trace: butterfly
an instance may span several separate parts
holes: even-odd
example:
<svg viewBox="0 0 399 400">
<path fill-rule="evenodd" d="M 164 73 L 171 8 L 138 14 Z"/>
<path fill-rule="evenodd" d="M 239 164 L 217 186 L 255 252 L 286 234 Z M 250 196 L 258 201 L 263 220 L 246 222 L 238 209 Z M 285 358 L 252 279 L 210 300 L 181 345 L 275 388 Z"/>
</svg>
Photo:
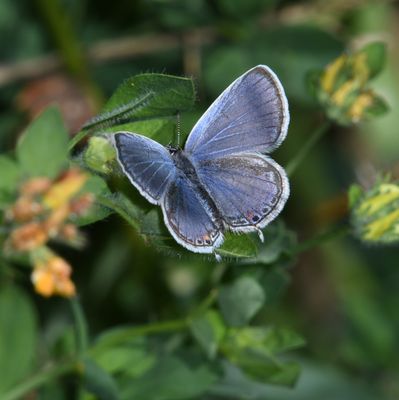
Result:
<svg viewBox="0 0 399 400">
<path fill-rule="evenodd" d="M 285 170 L 267 155 L 278 147 L 286 136 L 289 123 L 288 103 L 283 87 L 274 72 L 266 65 L 258 65 L 245 73 L 228 86 L 197 122 L 188 137 L 184 148 L 165 147 L 152 139 L 138 134 L 124 131 L 115 133 L 112 139 L 119 165 L 130 181 L 149 202 L 161 206 L 165 224 L 174 239 L 190 251 L 200 253 L 212 253 L 223 244 L 225 231 L 240 232 L 257 232 L 263 242 L 262 229 L 281 212 L 289 195 L 289 185 Z"/>
</svg>

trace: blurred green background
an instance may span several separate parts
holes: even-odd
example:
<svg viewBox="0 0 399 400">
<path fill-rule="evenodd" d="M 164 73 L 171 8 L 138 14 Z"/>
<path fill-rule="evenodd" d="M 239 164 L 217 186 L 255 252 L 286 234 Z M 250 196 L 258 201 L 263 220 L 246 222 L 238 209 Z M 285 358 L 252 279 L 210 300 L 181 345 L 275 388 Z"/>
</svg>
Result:
<svg viewBox="0 0 399 400">
<path fill-rule="evenodd" d="M 385 71 L 373 82 L 373 88 L 387 100 L 392 111 L 372 122 L 345 128 L 334 126 L 309 155 L 291 179 L 291 196 L 280 218 L 297 236 L 300 243 L 346 218 L 346 190 L 354 181 L 368 186 L 377 172 L 388 171 L 397 179 L 399 175 L 399 72 L 399 4 L 385 0 L 212 0 L 116 0 L 112 2 L 100 0 L 0 0 L 0 152 L 9 152 L 30 120 L 49 104 L 59 104 L 69 133 L 73 136 L 124 79 L 142 72 L 157 72 L 193 77 L 196 83 L 198 102 L 193 110 L 181 116 L 181 133 L 186 136 L 198 117 L 225 87 L 246 70 L 257 64 L 268 64 L 280 78 L 290 101 L 291 122 L 287 139 L 272 157 L 285 166 L 321 121 L 321 112 L 309 93 L 305 79 L 310 71 L 323 67 L 344 51 L 374 40 L 386 42 L 389 51 Z M 239 398 L 258 399 L 338 400 L 399 399 L 399 254 L 397 246 L 381 247 L 366 246 L 350 236 L 344 236 L 324 243 L 301 254 L 290 266 L 266 265 L 266 304 L 256 318 L 257 322 L 289 327 L 302 335 L 308 344 L 295 355 L 304 370 L 295 388 L 288 389 L 267 385 L 253 386 Z M 175 318 L 184 314 L 206 294 L 216 266 L 204 258 L 178 258 L 157 252 L 120 218 L 113 216 L 86 228 L 88 244 L 82 251 L 56 248 L 73 266 L 73 274 L 92 335 L 114 326 Z M 63 333 L 72 327 L 70 312 L 63 299 L 43 299 L 33 293 L 28 276 L 21 270 L 17 280 L 21 291 L 12 302 L 9 296 L 0 301 L 0 382 L 3 370 L 23 364 L 28 357 L 36 366 L 49 350 L 58 344 Z M 11 329 L 37 332 L 26 339 L 24 348 L 8 352 Z M 49 387 L 36 399 L 72 398 L 55 387 Z M 225 272 L 226 279 L 239 273 L 247 266 L 231 264 Z M 235 388 L 231 386 L 232 394 L 225 390 L 223 397 L 208 395 L 202 399 L 233 398 Z M 11 320 L 10 307 L 19 317 Z M 6 281 L 5 273 L 0 273 L 0 279 Z"/>
</svg>

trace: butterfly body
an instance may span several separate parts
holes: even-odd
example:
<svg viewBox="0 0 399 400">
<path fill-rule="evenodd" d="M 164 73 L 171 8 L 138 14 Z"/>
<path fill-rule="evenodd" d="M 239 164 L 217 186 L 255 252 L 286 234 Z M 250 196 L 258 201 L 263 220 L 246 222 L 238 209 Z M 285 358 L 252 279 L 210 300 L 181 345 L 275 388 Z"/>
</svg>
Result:
<svg viewBox="0 0 399 400">
<path fill-rule="evenodd" d="M 223 229 L 223 221 L 221 216 L 214 201 L 205 188 L 199 178 L 195 167 L 187 154 L 182 149 L 178 149 L 171 154 L 176 167 L 177 181 L 183 182 L 192 188 L 196 196 L 211 219 L 219 229 Z M 206 239 L 202 238 L 202 241 L 206 242 Z"/>
<path fill-rule="evenodd" d="M 224 233 L 228 230 L 235 232 L 258 232 L 278 215 L 286 202 L 289 192 L 288 180 L 282 167 L 265 154 L 277 148 L 286 135 L 289 118 L 287 102 L 281 85 L 274 73 L 266 66 L 259 66 L 252 69 L 233 82 L 218 98 L 193 128 L 183 149 L 170 146 L 165 147 L 149 138 L 128 132 L 117 132 L 113 138 L 119 163 L 132 184 L 152 203 L 161 206 L 166 226 L 177 242 L 193 252 L 212 253 L 223 243 Z"/>
</svg>

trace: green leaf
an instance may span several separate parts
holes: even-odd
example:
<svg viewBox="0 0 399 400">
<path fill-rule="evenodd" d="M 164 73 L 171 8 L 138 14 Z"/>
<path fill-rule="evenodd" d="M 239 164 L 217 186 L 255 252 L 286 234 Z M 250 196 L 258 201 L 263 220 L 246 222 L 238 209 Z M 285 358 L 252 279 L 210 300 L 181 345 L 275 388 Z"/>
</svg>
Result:
<svg viewBox="0 0 399 400">
<path fill-rule="evenodd" d="M 271 264 L 276 262 L 284 253 L 288 253 L 290 249 L 294 247 L 297 243 L 296 233 L 286 228 L 286 226 L 282 222 L 278 221 L 268 226 L 264 231 L 264 243 L 260 247 L 258 256 L 256 258 L 256 262 L 266 264 Z"/>
<path fill-rule="evenodd" d="M 197 341 L 207 354 L 209 358 L 214 358 L 218 349 L 220 341 L 222 340 L 226 332 L 226 328 L 222 319 L 220 315 L 217 311 L 213 310 L 208 310 L 204 315 L 191 321 L 190 327 L 192 334 Z"/>
<path fill-rule="evenodd" d="M 329 363 L 325 364 L 319 363 L 311 363 L 305 360 L 301 360 L 301 364 L 302 370 L 300 379 L 295 387 L 295 391 L 273 385 L 256 382 L 247 376 L 237 367 L 229 363 L 223 363 L 224 375 L 223 379 L 219 381 L 209 390 L 211 398 L 235 400 L 249 399 L 254 400 L 333 400 L 341 399 L 346 400 L 382 400 L 380 395 L 375 393 L 368 385 L 364 386 L 360 385 L 358 381 L 336 369 Z"/>
<path fill-rule="evenodd" d="M 200 397 L 216 380 L 216 375 L 205 366 L 200 366 L 196 368 L 190 368 L 177 358 L 173 357 L 163 359 L 153 368 L 138 379 L 126 381 L 121 390 L 121 399 L 124 400 L 138 399 L 143 400 L 185 400 Z"/>
<path fill-rule="evenodd" d="M 304 340 L 298 335 L 290 330 L 278 328 L 248 327 L 242 328 L 230 328 L 222 344 L 222 351 L 230 361 L 241 368 L 247 375 L 260 381 L 265 382 L 283 385 L 293 385 L 296 381 L 300 372 L 299 367 L 296 363 L 289 362 L 284 363 L 276 358 L 278 354 L 304 345 Z"/>
<path fill-rule="evenodd" d="M 86 390 L 96 395 L 99 400 L 117 400 L 121 398 L 118 392 L 118 388 L 116 383 L 112 376 L 105 371 L 104 369 L 97 365 L 93 360 L 87 359 L 84 363 L 84 373 L 83 377 Z"/>
<path fill-rule="evenodd" d="M 99 176 L 91 175 L 85 184 L 81 191 L 82 194 L 86 193 L 90 193 L 94 195 L 96 199 L 94 203 L 90 208 L 87 213 L 81 216 L 77 217 L 73 220 L 78 226 L 82 226 L 94 223 L 103 219 L 109 216 L 114 210 L 110 207 L 104 205 L 100 202 L 104 199 L 112 198 L 112 194 L 111 194 L 105 181 Z"/>
<path fill-rule="evenodd" d="M 366 58 L 366 64 L 369 71 L 369 79 L 371 79 L 380 73 L 384 67 L 386 62 L 386 44 L 382 42 L 374 42 L 368 44 L 361 49 L 360 49 L 358 53 L 365 54 Z"/>
<path fill-rule="evenodd" d="M 156 141 L 164 145 L 169 145 L 174 138 L 176 131 L 176 116 L 168 117 L 155 118 L 147 119 L 128 123 L 120 124 L 113 126 L 107 127 L 106 132 L 107 134 L 110 133 L 122 131 L 126 131 L 135 133 L 139 133 L 146 136 L 151 138 Z"/>
<path fill-rule="evenodd" d="M 152 367 L 153 367 L 156 359 L 154 355 L 148 352 L 148 351 L 144 346 L 140 346 L 135 344 L 123 345 L 109 348 L 102 352 L 100 352 L 96 358 L 97 364 L 110 374 L 121 373 L 129 375 L 131 377 L 136 377 L 140 376 Z"/>
<path fill-rule="evenodd" d="M 0 169 L 1 173 L 0 186 L 0 190 L 8 193 L 16 191 L 19 182 L 20 176 L 20 169 L 17 163 L 11 158 L 1 154 L 0 159 Z"/>
<path fill-rule="evenodd" d="M 68 135 L 65 129 L 60 112 L 55 108 L 52 107 L 47 109 L 37 118 L 32 122 L 21 137 L 17 145 L 16 153 L 22 171 L 27 177 L 44 176 L 54 178 L 67 163 L 67 157 Z"/>
<path fill-rule="evenodd" d="M 286 351 L 304 346 L 305 342 L 303 338 L 296 333 L 290 330 L 282 328 L 266 327 L 246 327 L 242 328 L 231 328 L 226 336 L 226 340 L 224 343 L 224 349 L 233 352 L 240 351 L 244 349 L 261 354 L 265 356 L 273 356 Z"/>
<path fill-rule="evenodd" d="M 293 387 L 298 379 L 301 371 L 298 363 L 294 362 L 274 363 L 269 361 L 252 355 L 247 354 L 242 356 L 236 361 L 236 365 L 240 367 L 247 375 L 255 379 L 264 383 L 268 383 Z"/>
<path fill-rule="evenodd" d="M 387 113 L 390 109 L 389 105 L 388 104 L 384 99 L 379 96 L 375 94 L 373 94 L 372 102 L 364 111 L 364 118 L 368 120 L 370 120 L 376 117 L 378 117 L 382 116 Z"/>
<path fill-rule="evenodd" d="M 216 250 L 216 253 L 224 257 L 231 257 L 235 258 L 248 257 L 255 257 L 258 250 L 256 245 L 249 235 L 236 235 L 228 232 L 225 236 L 225 240 L 222 246 Z"/>
<path fill-rule="evenodd" d="M 152 209 L 152 210 L 144 214 L 140 222 L 140 233 L 146 236 L 152 243 L 155 247 L 176 253 L 192 254 L 176 243 L 165 226 L 161 211 L 158 209 Z M 226 258 L 247 258 L 256 256 L 257 253 L 257 249 L 256 245 L 249 235 L 234 235 L 230 233 L 226 233 L 226 239 L 223 245 L 214 252 Z"/>
<path fill-rule="evenodd" d="M 194 102 L 195 96 L 193 81 L 190 79 L 160 74 L 141 74 L 128 79 L 119 87 L 106 104 L 100 114 L 88 122 L 84 128 L 88 128 L 121 125 L 130 122 L 148 120 L 155 118 L 177 115 L 177 112 L 191 108 Z"/>
<path fill-rule="evenodd" d="M 97 195 L 97 203 L 102 206 L 110 209 L 114 212 L 118 214 L 137 230 L 141 229 L 140 228 L 140 219 L 142 216 L 142 210 L 137 206 L 126 196 L 122 192 L 117 193 L 107 193 L 103 195 Z"/>
<path fill-rule="evenodd" d="M 160 210 L 155 208 L 142 215 L 140 222 L 140 234 L 148 236 L 156 236 L 163 239 L 172 239 L 164 224 Z"/>
<path fill-rule="evenodd" d="M 221 287 L 218 298 L 218 303 L 224 318 L 232 326 L 241 326 L 246 325 L 263 305 L 266 297 L 262 287 L 260 285 L 255 279 L 248 276 L 243 276 L 238 279 L 231 285 Z"/>
<path fill-rule="evenodd" d="M 353 208 L 363 195 L 363 190 L 361 186 L 357 184 L 353 184 L 349 187 L 348 192 L 348 196 L 349 208 Z"/>
<path fill-rule="evenodd" d="M 274 304 L 278 303 L 281 299 L 281 297 L 289 283 L 291 278 L 290 274 L 288 274 L 286 270 L 281 267 L 280 263 L 278 263 L 265 269 L 263 265 L 261 266 L 262 270 L 259 280 L 258 280 L 264 289 L 267 294 L 266 304 Z"/>
<path fill-rule="evenodd" d="M 313 71 L 308 71 L 305 76 L 305 84 L 308 92 L 313 99 L 317 99 L 320 95 L 320 82 L 322 75 L 323 71 L 321 70 L 311 70 Z"/>
<path fill-rule="evenodd" d="M 0 369 L 1 373 L 0 382 L 0 394 L 11 388 L 29 374 L 32 368 L 36 351 L 37 331 L 37 319 L 36 312 L 30 300 L 23 291 L 14 286 L 4 286 L 0 286 Z"/>
<path fill-rule="evenodd" d="M 236 18 L 243 19 L 247 18 L 253 15 L 256 15 L 260 12 L 265 12 L 265 9 L 272 8 L 276 6 L 279 0 L 253 0 L 239 1 L 221 0 L 217 0 L 218 7 L 222 12 L 228 16 Z"/>
</svg>

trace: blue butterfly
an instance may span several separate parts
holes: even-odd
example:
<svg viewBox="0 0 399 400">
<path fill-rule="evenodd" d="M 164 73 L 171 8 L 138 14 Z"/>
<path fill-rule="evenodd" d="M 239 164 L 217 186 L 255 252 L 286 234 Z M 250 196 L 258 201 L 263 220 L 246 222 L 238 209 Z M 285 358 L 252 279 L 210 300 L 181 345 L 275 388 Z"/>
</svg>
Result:
<svg viewBox="0 0 399 400">
<path fill-rule="evenodd" d="M 224 242 L 224 232 L 257 232 L 263 242 L 262 229 L 280 213 L 289 195 L 288 179 L 283 168 L 266 155 L 278 147 L 286 137 L 289 121 L 288 103 L 282 86 L 276 75 L 266 66 L 260 65 L 251 69 L 234 81 L 213 103 L 192 129 L 183 149 L 163 146 L 147 137 L 128 132 L 116 132 L 113 138 L 119 164 L 130 181 L 149 202 L 161 206 L 166 226 L 176 241 L 189 250 L 199 253 L 212 253 Z"/>
</svg>

